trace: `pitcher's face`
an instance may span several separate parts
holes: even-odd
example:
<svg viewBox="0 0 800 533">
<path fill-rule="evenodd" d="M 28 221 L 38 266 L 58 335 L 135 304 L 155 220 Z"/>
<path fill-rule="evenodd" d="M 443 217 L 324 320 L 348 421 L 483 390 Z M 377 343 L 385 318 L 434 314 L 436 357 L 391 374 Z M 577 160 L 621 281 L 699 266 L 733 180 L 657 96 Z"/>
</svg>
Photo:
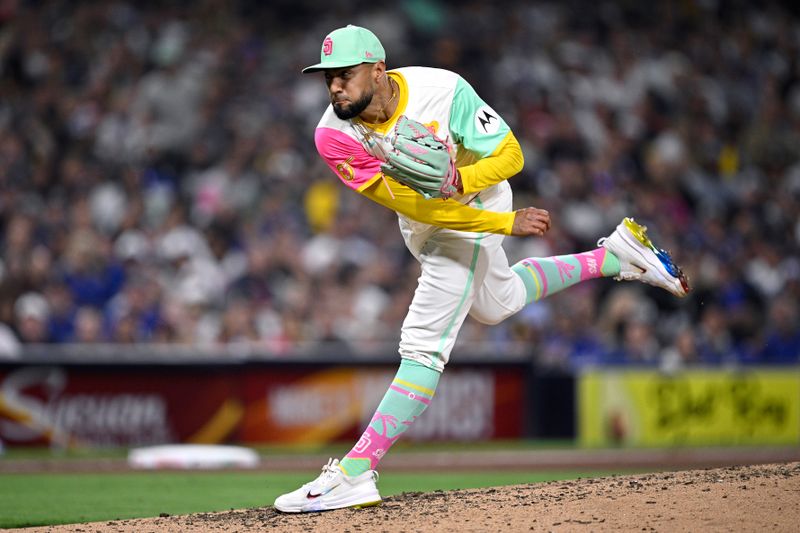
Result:
<svg viewBox="0 0 800 533">
<path fill-rule="evenodd" d="M 375 65 L 370 63 L 361 63 L 363 64 L 337 69 L 331 69 L 325 70 L 325 79 L 334 111 L 338 118 L 345 120 L 354 118 L 363 112 L 371 103 L 377 87 L 372 74 Z"/>
</svg>

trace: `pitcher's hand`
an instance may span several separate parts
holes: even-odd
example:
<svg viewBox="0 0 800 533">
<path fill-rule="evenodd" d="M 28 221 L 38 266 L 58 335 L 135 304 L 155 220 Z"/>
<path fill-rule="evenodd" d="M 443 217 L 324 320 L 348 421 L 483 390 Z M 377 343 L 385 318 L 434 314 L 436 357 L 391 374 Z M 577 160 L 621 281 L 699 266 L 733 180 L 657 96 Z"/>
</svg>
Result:
<svg viewBox="0 0 800 533">
<path fill-rule="evenodd" d="M 541 236 L 550 229 L 551 223 L 549 212 L 545 210 L 532 207 L 515 210 L 515 217 L 511 234 L 515 236 L 531 236 L 529 235 Z"/>
</svg>

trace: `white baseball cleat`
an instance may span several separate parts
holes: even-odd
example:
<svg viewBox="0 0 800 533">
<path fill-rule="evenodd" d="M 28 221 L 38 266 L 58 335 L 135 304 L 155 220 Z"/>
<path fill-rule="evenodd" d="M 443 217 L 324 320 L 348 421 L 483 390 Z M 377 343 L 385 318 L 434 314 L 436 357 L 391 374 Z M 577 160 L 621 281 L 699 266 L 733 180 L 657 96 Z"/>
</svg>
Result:
<svg viewBox="0 0 800 533">
<path fill-rule="evenodd" d="M 288 513 L 313 512 L 331 510 L 350 507 L 357 508 L 379 505 L 382 501 L 376 485 L 378 475 L 377 471 L 369 470 L 360 475 L 352 477 L 346 476 L 339 466 L 339 459 L 330 459 L 328 463 L 323 467 L 321 475 L 313 481 L 305 484 L 297 490 L 278 497 L 275 501 L 274 506 L 277 510 Z"/>
<path fill-rule="evenodd" d="M 625 218 L 617 227 L 611 235 L 598 241 L 598 246 L 602 246 L 615 255 L 620 261 L 620 274 L 613 279 L 620 280 L 637 280 L 666 290 L 678 297 L 685 297 L 690 290 L 689 281 L 682 271 L 672 260 L 668 252 L 654 246 L 646 234 L 647 228 L 637 223 L 631 218 Z"/>
</svg>

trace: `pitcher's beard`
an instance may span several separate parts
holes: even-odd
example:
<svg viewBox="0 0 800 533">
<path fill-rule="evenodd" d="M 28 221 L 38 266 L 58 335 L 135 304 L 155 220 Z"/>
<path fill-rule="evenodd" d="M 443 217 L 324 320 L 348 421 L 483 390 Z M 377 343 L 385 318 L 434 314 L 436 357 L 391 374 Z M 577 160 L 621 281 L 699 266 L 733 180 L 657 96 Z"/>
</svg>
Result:
<svg viewBox="0 0 800 533">
<path fill-rule="evenodd" d="M 361 98 L 352 103 L 349 107 L 345 108 L 338 103 L 333 103 L 333 109 L 337 117 L 342 120 L 348 120 L 356 117 L 362 113 L 370 104 L 374 96 L 374 92 L 368 94 L 364 94 Z"/>
</svg>

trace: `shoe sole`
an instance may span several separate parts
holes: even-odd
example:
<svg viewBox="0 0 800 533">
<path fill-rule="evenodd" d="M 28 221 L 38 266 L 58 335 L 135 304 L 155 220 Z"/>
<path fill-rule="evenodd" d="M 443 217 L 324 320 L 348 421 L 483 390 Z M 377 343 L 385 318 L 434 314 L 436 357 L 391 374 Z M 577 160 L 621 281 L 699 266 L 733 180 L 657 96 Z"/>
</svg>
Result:
<svg viewBox="0 0 800 533">
<path fill-rule="evenodd" d="M 368 502 L 351 506 L 350 508 L 360 509 L 363 508 L 373 507 L 381 505 L 382 501 L 383 500 L 377 500 L 379 501 Z"/>
<path fill-rule="evenodd" d="M 276 510 L 282 513 L 291 514 L 322 512 L 344 509 L 359 509 L 378 506 L 382 504 L 382 500 L 378 500 L 376 501 L 367 502 L 337 507 L 323 509 L 305 510 L 296 508 L 292 509 L 282 509 L 277 506 L 273 506 Z"/>
<path fill-rule="evenodd" d="M 679 266 L 673 262 L 670 254 L 666 251 L 655 246 L 647 235 L 647 227 L 637 223 L 631 218 L 624 218 L 623 224 L 631 236 L 643 246 L 649 249 L 656 257 L 667 275 L 678 280 L 683 291 L 683 294 L 672 293 L 677 296 L 684 297 L 690 292 L 691 288 L 687 277 Z M 636 250 L 645 265 L 652 265 L 652 263 L 640 250 Z"/>
</svg>

